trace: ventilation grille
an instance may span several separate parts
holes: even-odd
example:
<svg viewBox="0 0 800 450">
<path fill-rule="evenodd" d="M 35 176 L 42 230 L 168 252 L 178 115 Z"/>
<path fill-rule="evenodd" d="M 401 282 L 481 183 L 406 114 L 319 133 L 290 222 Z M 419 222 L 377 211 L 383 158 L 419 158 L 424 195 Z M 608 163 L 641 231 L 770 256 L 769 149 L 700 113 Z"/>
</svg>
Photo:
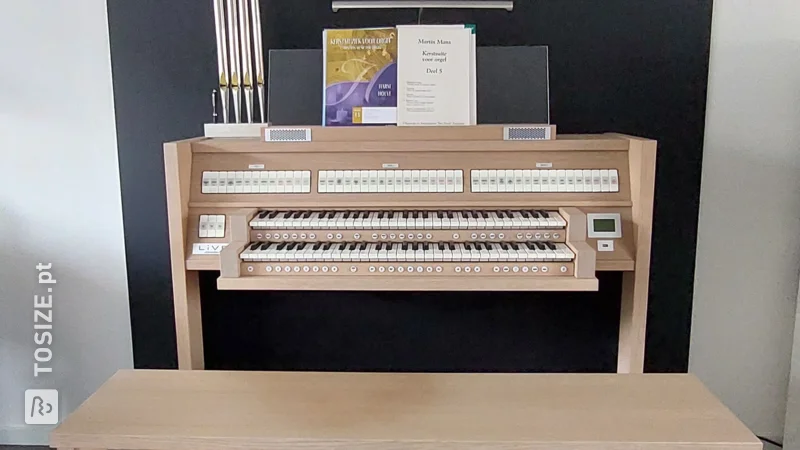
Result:
<svg viewBox="0 0 800 450">
<path fill-rule="evenodd" d="M 311 142 L 311 128 L 267 128 L 265 135 L 266 142 Z"/>
<path fill-rule="evenodd" d="M 551 127 L 505 127 L 504 132 L 504 140 L 520 140 L 524 141 L 539 140 L 550 140 L 551 136 Z"/>
</svg>

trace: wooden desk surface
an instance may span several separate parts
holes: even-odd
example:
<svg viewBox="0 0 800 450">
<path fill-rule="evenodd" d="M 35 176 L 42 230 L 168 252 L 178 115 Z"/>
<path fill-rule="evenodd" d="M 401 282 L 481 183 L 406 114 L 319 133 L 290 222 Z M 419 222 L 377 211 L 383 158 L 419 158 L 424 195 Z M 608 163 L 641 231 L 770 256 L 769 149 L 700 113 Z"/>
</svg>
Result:
<svg viewBox="0 0 800 450">
<path fill-rule="evenodd" d="M 500 449 L 506 450 L 627 449 L 761 449 L 760 441 L 692 375 L 439 374 L 402 374 L 170 371 L 122 371 L 116 374 L 51 434 L 51 446 L 60 448 L 119 449 L 197 449 L 201 448 L 320 449 Z"/>
</svg>

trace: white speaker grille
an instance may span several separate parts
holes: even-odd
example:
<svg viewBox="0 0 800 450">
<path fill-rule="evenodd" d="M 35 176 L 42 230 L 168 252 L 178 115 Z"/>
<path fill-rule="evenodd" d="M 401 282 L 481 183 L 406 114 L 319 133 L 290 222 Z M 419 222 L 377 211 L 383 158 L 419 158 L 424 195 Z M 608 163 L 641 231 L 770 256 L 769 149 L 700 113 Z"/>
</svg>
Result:
<svg viewBox="0 0 800 450">
<path fill-rule="evenodd" d="M 549 140 L 551 137 L 551 127 L 505 127 L 504 132 L 504 140 L 520 140 L 524 141 L 539 140 Z"/>
<path fill-rule="evenodd" d="M 266 130 L 265 137 L 266 142 L 311 142 L 311 128 L 270 128 Z"/>
</svg>

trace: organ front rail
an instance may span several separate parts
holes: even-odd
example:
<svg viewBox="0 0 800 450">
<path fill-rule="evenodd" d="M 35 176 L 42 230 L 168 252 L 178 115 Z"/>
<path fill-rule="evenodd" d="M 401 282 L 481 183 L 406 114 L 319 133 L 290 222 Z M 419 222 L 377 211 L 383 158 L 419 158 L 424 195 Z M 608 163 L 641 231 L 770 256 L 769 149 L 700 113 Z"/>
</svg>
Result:
<svg viewBox="0 0 800 450">
<path fill-rule="evenodd" d="M 553 126 L 485 125 L 473 127 L 377 127 L 373 128 L 265 127 L 259 137 L 199 138 L 165 144 L 165 164 L 173 287 L 179 362 L 180 369 L 204 368 L 198 271 L 220 271 L 217 289 L 228 290 L 597 291 L 596 271 L 623 271 L 618 361 L 618 372 L 641 372 L 643 368 L 655 170 L 656 141 L 617 134 L 556 136 Z"/>
</svg>

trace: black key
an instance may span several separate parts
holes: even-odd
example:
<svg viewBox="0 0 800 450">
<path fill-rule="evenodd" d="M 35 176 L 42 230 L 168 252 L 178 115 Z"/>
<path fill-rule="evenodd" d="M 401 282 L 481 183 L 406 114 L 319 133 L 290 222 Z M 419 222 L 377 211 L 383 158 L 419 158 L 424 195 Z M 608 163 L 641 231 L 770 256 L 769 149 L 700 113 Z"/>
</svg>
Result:
<svg viewBox="0 0 800 450">
<path fill-rule="evenodd" d="M 545 245 L 551 250 L 556 250 L 556 248 L 554 244 L 550 242 L 546 242 Z"/>
<path fill-rule="evenodd" d="M 546 211 L 543 210 L 539 211 L 540 215 L 545 218 L 549 218 L 550 217 L 548 212 Z"/>
<path fill-rule="evenodd" d="M 428 243 L 424 243 L 423 246 L 423 250 L 428 251 L 430 248 Z"/>
<path fill-rule="evenodd" d="M 525 242 L 525 244 L 529 249 L 533 250 L 537 249 L 536 248 L 533 243 L 533 242 L 528 241 L 530 242 Z"/>
<path fill-rule="evenodd" d="M 403 251 L 407 251 L 408 249 L 408 244 L 407 242 L 403 242 L 401 248 Z"/>
<path fill-rule="evenodd" d="M 349 250 L 351 251 L 356 250 L 358 244 L 357 243 L 353 243 L 349 246 Z"/>
<path fill-rule="evenodd" d="M 289 243 L 291 244 L 287 247 L 287 251 L 297 250 L 296 249 L 296 248 L 298 245 L 298 243 L 294 242 L 296 243 Z"/>
<path fill-rule="evenodd" d="M 522 249 L 519 243 L 511 243 L 510 245 L 512 246 L 514 250 L 522 250 Z"/>
<path fill-rule="evenodd" d="M 528 218 L 532 218 L 531 212 L 523 210 L 519 212 L 521 213 L 523 217 Z"/>
<path fill-rule="evenodd" d="M 269 211 L 263 211 L 259 213 L 258 218 L 260 219 L 264 219 L 269 213 Z"/>
<path fill-rule="evenodd" d="M 277 250 L 283 250 L 288 244 L 288 242 L 282 242 L 284 243 L 279 244 L 277 248 Z"/>
<path fill-rule="evenodd" d="M 261 243 L 259 242 L 255 242 L 250 244 L 250 249 L 251 251 L 256 250 L 259 246 L 260 248 Z"/>
<path fill-rule="evenodd" d="M 280 213 L 280 211 L 274 211 L 267 216 L 270 219 L 276 218 Z"/>
<path fill-rule="evenodd" d="M 463 218 L 467 219 L 470 217 L 468 216 L 466 211 L 461 211 L 460 213 Z"/>
<path fill-rule="evenodd" d="M 367 250 L 368 246 L 368 244 L 366 243 L 362 243 L 360 247 L 360 250 Z"/>
<path fill-rule="evenodd" d="M 530 215 L 534 218 L 538 219 L 541 218 L 541 217 L 538 212 L 539 211 L 533 210 L 529 211 L 528 211 Z"/>
<path fill-rule="evenodd" d="M 451 251 L 455 251 L 456 249 L 455 244 L 451 243 L 448 243 L 449 248 Z"/>
<path fill-rule="evenodd" d="M 313 246 L 313 250 L 319 250 L 322 246 L 323 245 L 322 242 L 318 242 Z"/>
<path fill-rule="evenodd" d="M 265 243 L 263 243 L 259 249 L 260 250 L 267 250 L 271 244 L 272 243 L 267 242 Z"/>
<path fill-rule="evenodd" d="M 541 242 L 536 242 L 537 247 L 541 250 L 543 251 L 547 249 L 546 248 Z"/>
<path fill-rule="evenodd" d="M 507 243 L 500 243 L 501 248 L 504 250 L 508 251 L 510 249 Z"/>
<path fill-rule="evenodd" d="M 486 211 L 480 211 L 481 216 L 485 219 L 488 219 L 489 217 L 489 213 Z"/>
<path fill-rule="evenodd" d="M 444 244 L 442 243 L 438 243 L 437 246 L 440 251 L 442 251 L 446 248 L 444 248 Z"/>
</svg>

